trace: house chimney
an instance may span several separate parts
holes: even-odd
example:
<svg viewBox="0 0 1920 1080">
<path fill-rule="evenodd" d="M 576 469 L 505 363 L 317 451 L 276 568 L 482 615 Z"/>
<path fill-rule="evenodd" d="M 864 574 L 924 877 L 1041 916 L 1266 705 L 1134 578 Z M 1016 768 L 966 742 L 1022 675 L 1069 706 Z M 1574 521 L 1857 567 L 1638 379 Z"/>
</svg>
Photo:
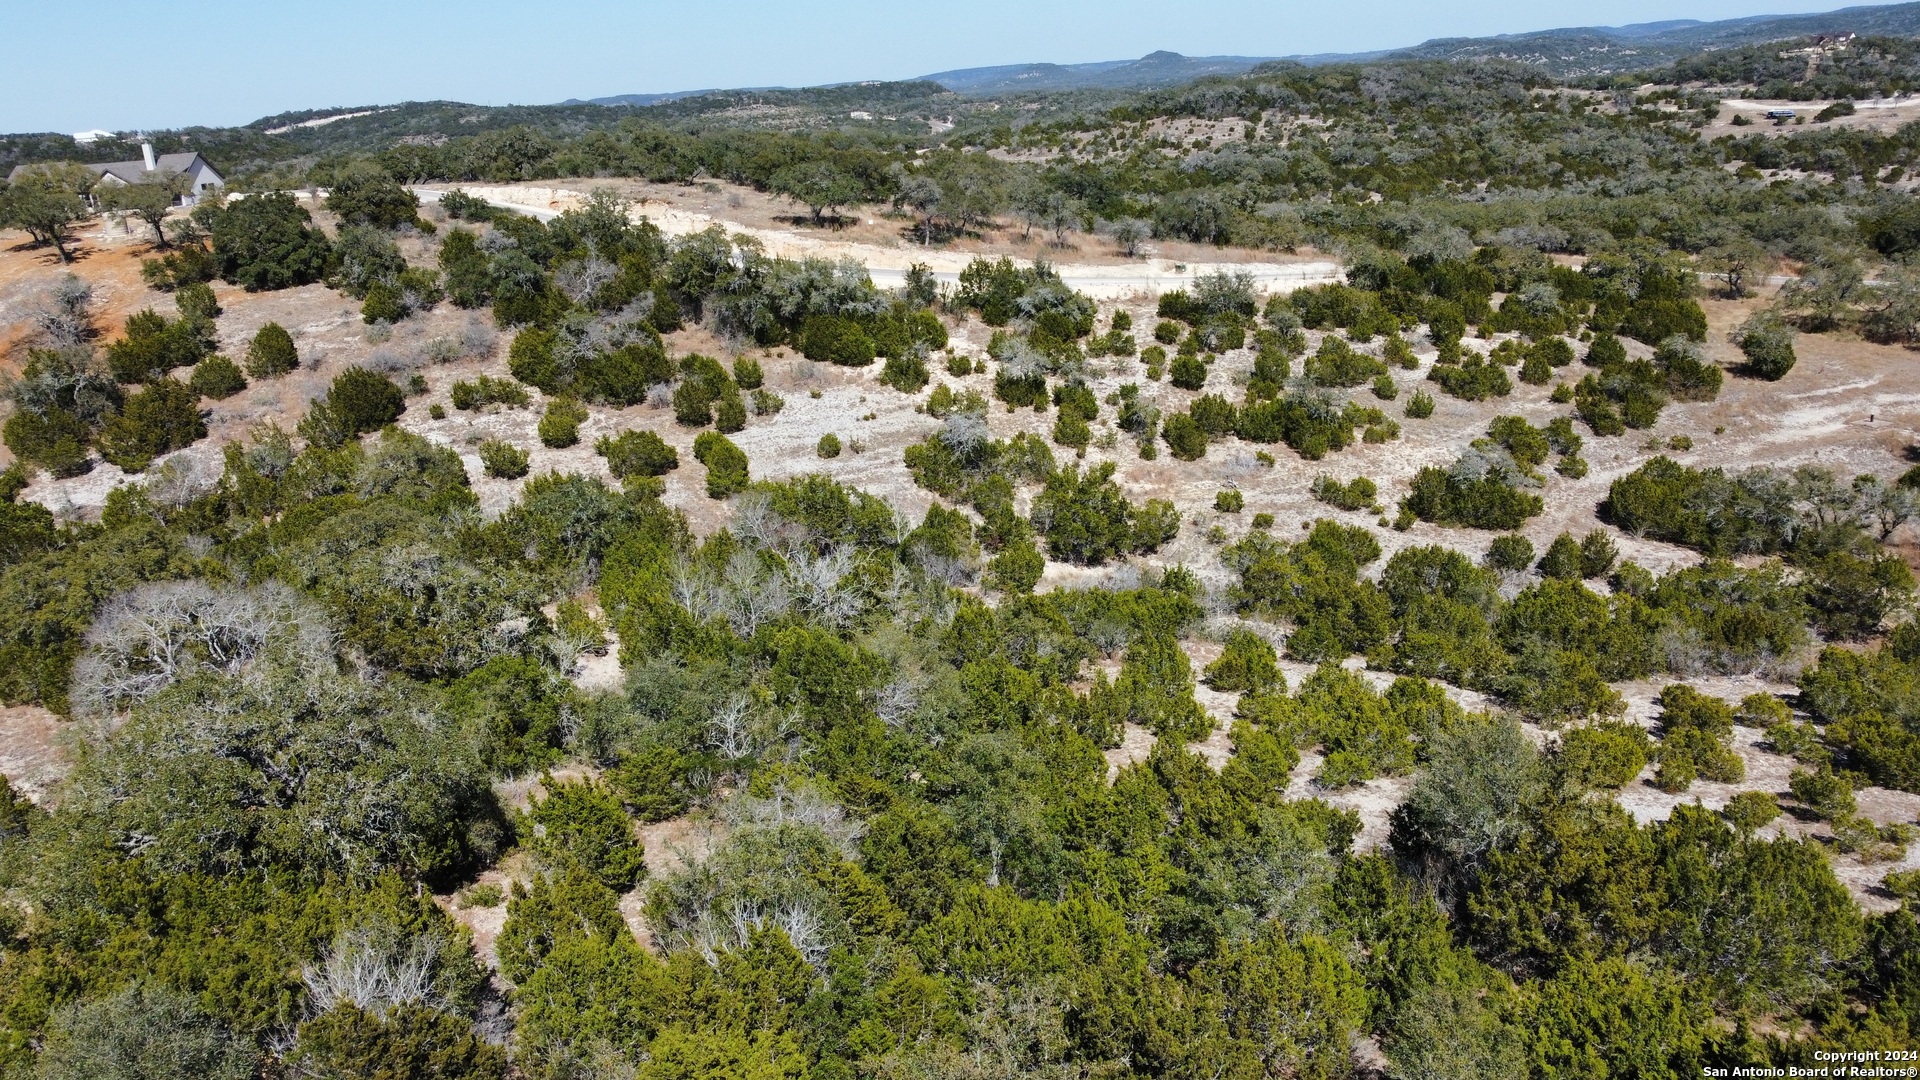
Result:
<svg viewBox="0 0 1920 1080">
<path fill-rule="evenodd" d="M 151 172 L 156 170 L 156 161 L 153 149 L 149 142 L 143 142 L 141 145 L 144 167 L 144 171 Z"/>
</svg>

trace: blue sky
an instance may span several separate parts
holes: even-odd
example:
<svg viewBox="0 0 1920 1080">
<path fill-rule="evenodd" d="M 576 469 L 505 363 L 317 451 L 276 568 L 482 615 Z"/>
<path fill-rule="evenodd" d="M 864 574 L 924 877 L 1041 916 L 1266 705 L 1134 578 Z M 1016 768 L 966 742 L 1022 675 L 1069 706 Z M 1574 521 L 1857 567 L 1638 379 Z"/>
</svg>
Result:
<svg viewBox="0 0 1920 1080">
<path fill-rule="evenodd" d="M 1389 48 L 1440 36 L 1471 36 L 1559 27 L 1826 9 L 1818 0 L 1493 0 L 1444 4 L 1428 0 L 1346 0 L 1336 3 L 1289 0 L 967 0 L 962 2 L 715 0 L 669 3 L 602 0 L 320 0 L 163 0 L 0 0 L 0 21 L 10 45 L 0 85 L 0 133 L 237 124 L 287 110 L 436 99 L 492 104 L 535 104 L 621 93 L 899 78 L 954 68 L 1037 61 L 1074 62 L 1129 58 L 1161 48 L 1191 54 L 1276 55 Z"/>
</svg>

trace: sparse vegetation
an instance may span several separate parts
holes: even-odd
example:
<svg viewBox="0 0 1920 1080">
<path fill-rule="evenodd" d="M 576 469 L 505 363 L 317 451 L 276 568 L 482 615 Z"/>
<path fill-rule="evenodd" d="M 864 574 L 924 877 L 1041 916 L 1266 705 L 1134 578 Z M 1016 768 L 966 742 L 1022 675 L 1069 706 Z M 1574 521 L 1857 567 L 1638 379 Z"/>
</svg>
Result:
<svg viewBox="0 0 1920 1080">
<path fill-rule="evenodd" d="M 25 787 L 0 778 L 0 1076 L 694 1077 L 1670 1076 L 1798 1065 L 1912 1036 L 1916 878 L 1887 870 L 1915 838 L 1883 788 L 1920 792 L 1920 638 L 1904 551 L 1920 513 L 1920 471 L 1901 480 L 1898 346 L 1920 344 L 1920 219 L 1905 192 L 1920 132 L 1836 106 L 1920 87 L 1920 46 L 1896 36 L 1681 49 L 1654 29 L 1629 50 L 1529 39 L 1422 47 L 1474 59 L 1268 65 L 1187 85 L 959 95 L 911 82 L 707 95 L 638 107 L 421 105 L 154 136 L 217 158 L 245 196 L 184 209 L 90 186 L 64 136 L 0 138 L 0 155 L 31 166 L 0 198 L 42 295 L 19 289 L 0 488 L 0 700 L 79 720 L 87 736 Z M 713 215 L 781 212 L 823 246 L 898 241 L 982 251 L 949 287 L 918 263 L 886 289 L 852 261 L 780 258 L 722 226 L 670 238 L 606 190 L 536 221 L 456 190 L 422 206 L 419 184 L 601 187 L 595 176 Z M 1185 288 L 1098 304 L 1049 263 L 1000 256 L 1038 249 L 1175 260 Z M 1339 253 L 1341 280 L 1267 292 L 1235 268 L 1304 248 Z M 83 277 L 152 244 L 145 300 L 116 279 L 97 318 Z M 593 445 L 617 484 L 532 464 L 533 393 L 541 447 Z M 136 213 L 139 236 L 76 239 L 92 200 Z M 1804 124 L 1739 124 L 1763 99 L 1801 101 Z M 689 440 L 710 505 L 676 471 Z M 1737 703 L 1713 675 L 1768 681 Z M 657 824 L 674 857 L 645 850 L 637 824 Z M 1308 486 L 1327 519 L 1299 521 Z"/>
</svg>

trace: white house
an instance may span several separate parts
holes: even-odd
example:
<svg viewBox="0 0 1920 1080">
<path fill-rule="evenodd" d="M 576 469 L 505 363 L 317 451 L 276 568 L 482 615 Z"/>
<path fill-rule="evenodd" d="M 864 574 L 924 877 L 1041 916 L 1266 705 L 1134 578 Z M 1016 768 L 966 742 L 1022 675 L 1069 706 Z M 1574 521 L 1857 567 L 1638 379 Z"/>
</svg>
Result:
<svg viewBox="0 0 1920 1080">
<path fill-rule="evenodd" d="M 191 152 L 156 155 L 149 143 L 142 143 L 142 159 L 120 162 L 90 163 L 85 166 L 97 176 L 96 187 L 119 186 L 150 182 L 162 174 L 177 174 L 186 177 L 186 192 L 177 200 L 179 205 L 193 206 L 210 190 L 224 188 L 224 178 L 199 152 Z M 10 182 L 31 165 L 21 165 L 12 170 L 8 178 Z"/>
</svg>

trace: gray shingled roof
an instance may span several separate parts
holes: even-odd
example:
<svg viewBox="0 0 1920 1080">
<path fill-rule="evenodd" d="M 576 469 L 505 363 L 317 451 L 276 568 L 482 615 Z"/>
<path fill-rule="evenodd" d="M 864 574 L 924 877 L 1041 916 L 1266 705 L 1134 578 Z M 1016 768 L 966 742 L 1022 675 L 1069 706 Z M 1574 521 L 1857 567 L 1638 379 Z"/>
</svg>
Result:
<svg viewBox="0 0 1920 1080">
<path fill-rule="evenodd" d="M 130 161 L 86 164 L 86 168 L 103 177 L 110 175 L 124 183 L 133 184 L 142 182 L 147 176 L 143 159 L 135 159 Z M 158 155 L 156 159 L 156 172 L 186 173 L 200 156 L 198 151 Z M 21 172 L 32 166 L 20 164 L 9 173 L 8 179 L 11 183 Z"/>
<path fill-rule="evenodd" d="M 86 167 L 104 177 L 110 175 L 128 184 L 142 183 L 146 176 L 144 161 L 137 159 L 130 161 L 96 164 L 90 164 Z M 156 172 L 186 173 L 200 155 L 196 152 L 157 155 Z"/>
</svg>

